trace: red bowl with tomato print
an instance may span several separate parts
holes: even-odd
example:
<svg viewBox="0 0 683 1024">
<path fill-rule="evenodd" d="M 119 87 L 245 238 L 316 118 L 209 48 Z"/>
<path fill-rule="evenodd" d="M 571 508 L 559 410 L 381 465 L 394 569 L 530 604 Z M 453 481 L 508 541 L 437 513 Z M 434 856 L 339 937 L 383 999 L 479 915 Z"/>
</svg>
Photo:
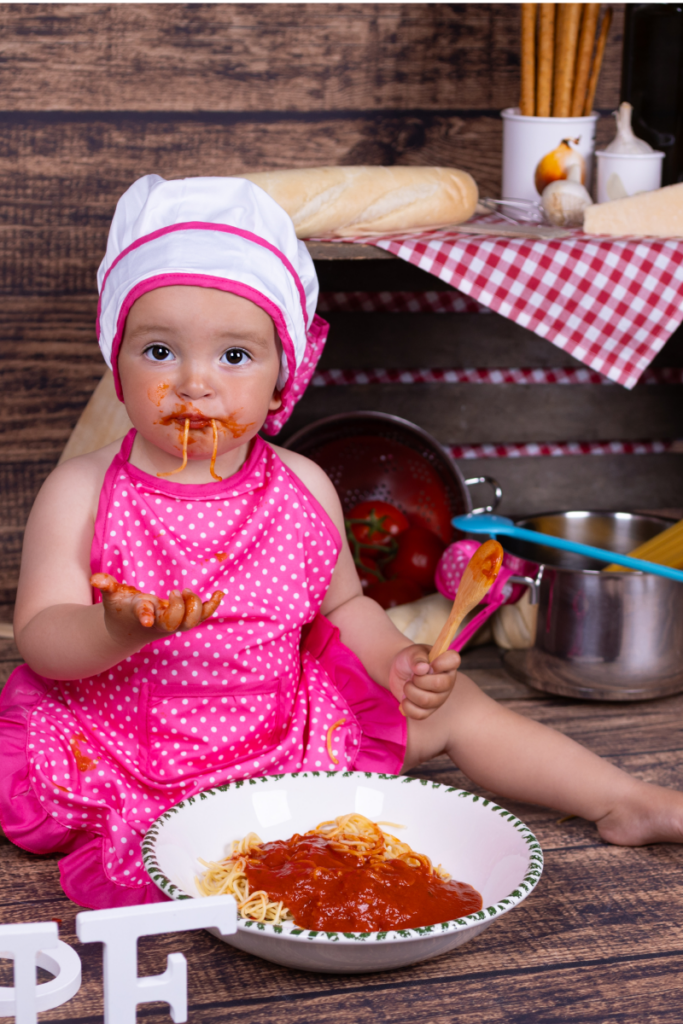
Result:
<svg viewBox="0 0 683 1024">
<path fill-rule="evenodd" d="M 337 489 L 347 521 L 347 533 L 365 591 L 385 607 L 406 603 L 433 591 L 434 569 L 443 550 L 455 537 L 451 522 L 453 517 L 473 510 L 468 484 L 484 482 L 481 477 L 466 481 L 447 451 L 428 433 L 409 421 L 385 413 L 359 412 L 324 418 L 295 433 L 284 446 L 307 456 L 324 469 Z M 499 503 L 501 491 L 495 480 L 486 477 L 497 495 L 492 510 Z"/>
</svg>

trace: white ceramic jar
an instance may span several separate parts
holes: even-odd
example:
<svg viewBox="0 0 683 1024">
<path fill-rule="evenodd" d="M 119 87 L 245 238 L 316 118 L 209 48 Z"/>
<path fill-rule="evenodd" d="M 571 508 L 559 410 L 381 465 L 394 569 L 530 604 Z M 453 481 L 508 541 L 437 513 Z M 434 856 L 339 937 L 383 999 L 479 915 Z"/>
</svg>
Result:
<svg viewBox="0 0 683 1024">
<path fill-rule="evenodd" d="M 599 115 L 595 112 L 585 117 L 542 117 L 521 115 L 518 108 L 507 108 L 501 112 L 503 123 L 503 152 L 502 197 L 538 201 L 540 197 L 534 183 L 535 170 L 541 158 L 558 146 L 563 139 L 579 139 L 575 149 L 584 157 L 586 165 L 586 187 L 590 192 L 595 141 L 595 128 Z"/>
<path fill-rule="evenodd" d="M 665 154 L 659 150 L 650 152 L 630 154 L 601 151 L 596 151 L 597 169 L 597 202 L 600 203 L 651 190 L 661 187 L 663 161 Z"/>
</svg>

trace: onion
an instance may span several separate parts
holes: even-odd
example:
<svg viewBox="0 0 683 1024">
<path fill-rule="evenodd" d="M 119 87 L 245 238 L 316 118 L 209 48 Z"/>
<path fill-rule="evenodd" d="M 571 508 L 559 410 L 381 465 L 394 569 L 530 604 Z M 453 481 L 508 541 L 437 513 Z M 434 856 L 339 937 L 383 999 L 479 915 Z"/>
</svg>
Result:
<svg viewBox="0 0 683 1024">
<path fill-rule="evenodd" d="M 558 180 L 567 179 L 576 181 L 581 183 L 585 182 L 585 162 L 583 156 L 577 151 L 571 148 L 570 142 L 577 144 L 579 140 L 563 139 L 555 149 L 545 155 L 539 162 L 535 171 L 535 186 L 540 195 L 549 183 Z"/>
</svg>

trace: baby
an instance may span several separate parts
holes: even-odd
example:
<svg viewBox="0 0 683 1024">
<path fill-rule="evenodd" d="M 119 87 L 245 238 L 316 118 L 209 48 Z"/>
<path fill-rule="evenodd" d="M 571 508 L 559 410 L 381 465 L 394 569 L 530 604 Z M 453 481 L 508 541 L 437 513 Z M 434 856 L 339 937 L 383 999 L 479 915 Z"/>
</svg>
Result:
<svg viewBox="0 0 683 1024">
<path fill-rule="evenodd" d="M 566 737 L 501 707 L 458 670 L 460 656 L 448 650 L 429 665 L 427 647 L 410 644 L 376 603 L 364 597 L 345 537 L 343 514 L 335 489 L 320 468 L 302 456 L 266 443 L 260 432 L 277 433 L 311 377 L 328 329 L 316 314 L 317 283 L 312 262 L 285 212 L 260 189 L 246 180 L 223 178 L 170 181 L 149 175 L 135 183 L 118 203 L 99 277 L 98 338 L 134 428 L 122 441 L 59 466 L 43 485 L 27 524 L 15 619 L 17 643 L 26 662 L 8 681 L 0 700 L 0 821 L 9 839 L 33 853 L 62 852 L 60 875 L 66 894 L 84 907 L 99 908 L 165 899 L 141 866 L 141 839 L 152 820 L 174 803 L 209 787 L 254 776 L 305 770 L 369 770 L 398 773 L 444 752 L 477 784 L 511 799 L 540 803 L 595 821 L 604 840 L 627 845 L 683 840 L 683 795 L 637 781 Z"/>
</svg>

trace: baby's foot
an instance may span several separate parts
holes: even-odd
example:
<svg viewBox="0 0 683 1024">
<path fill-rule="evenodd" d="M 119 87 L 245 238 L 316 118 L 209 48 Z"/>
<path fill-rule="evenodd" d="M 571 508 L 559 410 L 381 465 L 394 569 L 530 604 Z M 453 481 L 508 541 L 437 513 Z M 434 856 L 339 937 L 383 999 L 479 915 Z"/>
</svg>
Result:
<svg viewBox="0 0 683 1024">
<path fill-rule="evenodd" d="M 674 842 L 683 843 L 683 793 L 651 784 L 638 783 L 611 811 L 595 822 L 602 840 L 610 843 L 627 846 L 638 846 L 661 842 Z"/>
</svg>

